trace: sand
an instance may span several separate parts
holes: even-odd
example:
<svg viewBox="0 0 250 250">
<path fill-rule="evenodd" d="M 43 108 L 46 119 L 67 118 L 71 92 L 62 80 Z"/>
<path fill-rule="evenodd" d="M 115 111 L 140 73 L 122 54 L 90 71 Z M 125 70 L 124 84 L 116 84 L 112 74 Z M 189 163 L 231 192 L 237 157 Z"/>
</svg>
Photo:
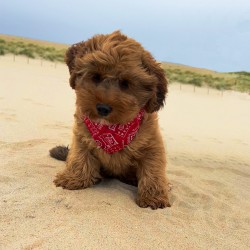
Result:
<svg viewBox="0 0 250 250">
<path fill-rule="evenodd" d="M 14 63 L 13 56 L 0 57 L 0 237 L 0 249 L 250 249 L 250 213 L 250 95 L 231 92 L 208 91 L 204 88 L 196 88 L 195 93 L 192 86 L 182 86 L 175 84 L 170 86 L 165 109 L 159 113 L 161 127 L 168 153 L 168 176 L 173 186 L 170 196 L 172 207 L 161 210 L 142 209 L 135 204 L 136 188 L 122 183 L 116 180 L 105 180 L 100 184 L 85 190 L 70 191 L 55 187 L 53 181 L 54 175 L 64 167 L 64 163 L 48 157 L 48 149 L 59 144 L 70 144 L 72 132 L 74 105 L 74 93 L 69 86 L 67 68 L 62 64 L 56 64 L 37 60 L 28 60 L 23 57 L 16 57 Z"/>
</svg>

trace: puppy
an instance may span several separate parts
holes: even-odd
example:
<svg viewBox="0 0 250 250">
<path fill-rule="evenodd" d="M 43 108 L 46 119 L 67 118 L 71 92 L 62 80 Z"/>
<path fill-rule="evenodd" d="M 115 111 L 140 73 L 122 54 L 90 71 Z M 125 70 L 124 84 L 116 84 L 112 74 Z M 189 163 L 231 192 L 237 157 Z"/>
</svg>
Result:
<svg viewBox="0 0 250 250">
<path fill-rule="evenodd" d="M 151 55 L 136 41 L 117 31 L 107 35 L 97 35 L 86 41 L 72 45 L 66 52 L 65 59 L 69 69 L 70 77 L 69 81 L 76 94 L 76 106 L 72 145 L 68 153 L 67 148 L 58 147 L 51 150 L 51 156 L 66 161 L 66 167 L 63 172 L 58 173 L 54 181 L 56 186 L 71 190 L 87 188 L 99 182 L 105 177 L 115 177 L 127 183 L 138 186 L 137 204 L 141 207 L 149 207 L 153 209 L 169 207 L 168 190 L 168 183 L 166 175 L 166 155 L 158 124 L 157 111 L 163 106 L 167 90 L 167 82 L 164 71 Z"/>
</svg>

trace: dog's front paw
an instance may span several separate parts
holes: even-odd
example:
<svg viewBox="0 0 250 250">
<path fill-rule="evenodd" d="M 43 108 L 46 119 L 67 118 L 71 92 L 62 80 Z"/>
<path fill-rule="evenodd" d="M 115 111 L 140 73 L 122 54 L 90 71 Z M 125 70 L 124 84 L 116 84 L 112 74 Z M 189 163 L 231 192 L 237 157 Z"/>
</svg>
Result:
<svg viewBox="0 0 250 250">
<path fill-rule="evenodd" d="M 65 189 L 74 190 L 84 188 L 84 185 L 82 181 L 78 181 L 80 180 L 73 177 L 70 177 L 65 174 L 57 174 L 56 179 L 55 177 L 54 183 L 57 187 L 61 187 Z"/>
<path fill-rule="evenodd" d="M 102 177 L 98 175 L 96 176 L 92 176 L 91 178 L 85 179 L 80 179 L 79 177 L 71 176 L 63 173 L 61 174 L 57 174 L 56 179 L 55 177 L 54 183 L 57 187 L 61 186 L 62 188 L 71 190 L 82 189 L 86 188 L 95 184 L 101 181 Z"/>
<path fill-rule="evenodd" d="M 171 206 L 167 194 L 163 194 L 159 196 L 139 196 L 136 201 L 138 205 L 139 206 L 143 208 L 149 207 L 154 210 L 160 208 L 172 207 Z"/>
</svg>

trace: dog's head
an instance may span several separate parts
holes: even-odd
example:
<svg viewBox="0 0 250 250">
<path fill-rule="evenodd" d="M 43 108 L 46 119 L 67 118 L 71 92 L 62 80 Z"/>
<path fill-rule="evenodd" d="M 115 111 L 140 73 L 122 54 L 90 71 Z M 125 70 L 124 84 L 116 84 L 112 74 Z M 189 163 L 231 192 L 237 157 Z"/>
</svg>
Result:
<svg viewBox="0 0 250 250">
<path fill-rule="evenodd" d="M 76 103 L 80 110 L 92 120 L 112 124 L 118 123 L 123 124 L 134 119 L 141 108 L 145 108 L 146 112 L 151 113 L 159 110 L 164 104 L 165 96 L 167 92 L 167 81 L 165 77 L 164 71 L 151 55 L 137 42 L 116 31 L 116 32 L 106 35 L 97 35 L 87 41 L 78 43 L 71 46 L 66 53 L 65 60 L 69 68 L 70 76 L 70 85 L 76 92 L 77 99 Z"/>
</svg>

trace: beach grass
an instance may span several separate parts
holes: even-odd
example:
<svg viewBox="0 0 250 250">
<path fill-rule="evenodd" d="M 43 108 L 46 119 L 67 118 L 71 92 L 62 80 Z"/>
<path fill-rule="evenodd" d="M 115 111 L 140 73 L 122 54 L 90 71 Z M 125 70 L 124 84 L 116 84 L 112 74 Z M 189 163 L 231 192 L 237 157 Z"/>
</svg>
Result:
<svg viewBox="0 0 250 250">
<path fill-rule="evenodd" d="M 207 71 L 206 73 L 202 72 L 202 68 L 200 71 L 195 68 L 193 71 L 191 67 L 188 71 L 185 67 L 182 70 L 180 67 L 176 68 L 172 67 L 169 67 L 169 64 L 164 64 L 163 62 L 163 67 L 170 82 L 178 82 L 184 84 L 191 84 L 200 87 L 209 87 L 214 88 L 220 90 L 233 90 L 243 92 L 250 92 L 250 73 L 245 71 L 239 72 L 233 72 L 223 73 L 212 71 L 211 72 Z"/>
</svg>

